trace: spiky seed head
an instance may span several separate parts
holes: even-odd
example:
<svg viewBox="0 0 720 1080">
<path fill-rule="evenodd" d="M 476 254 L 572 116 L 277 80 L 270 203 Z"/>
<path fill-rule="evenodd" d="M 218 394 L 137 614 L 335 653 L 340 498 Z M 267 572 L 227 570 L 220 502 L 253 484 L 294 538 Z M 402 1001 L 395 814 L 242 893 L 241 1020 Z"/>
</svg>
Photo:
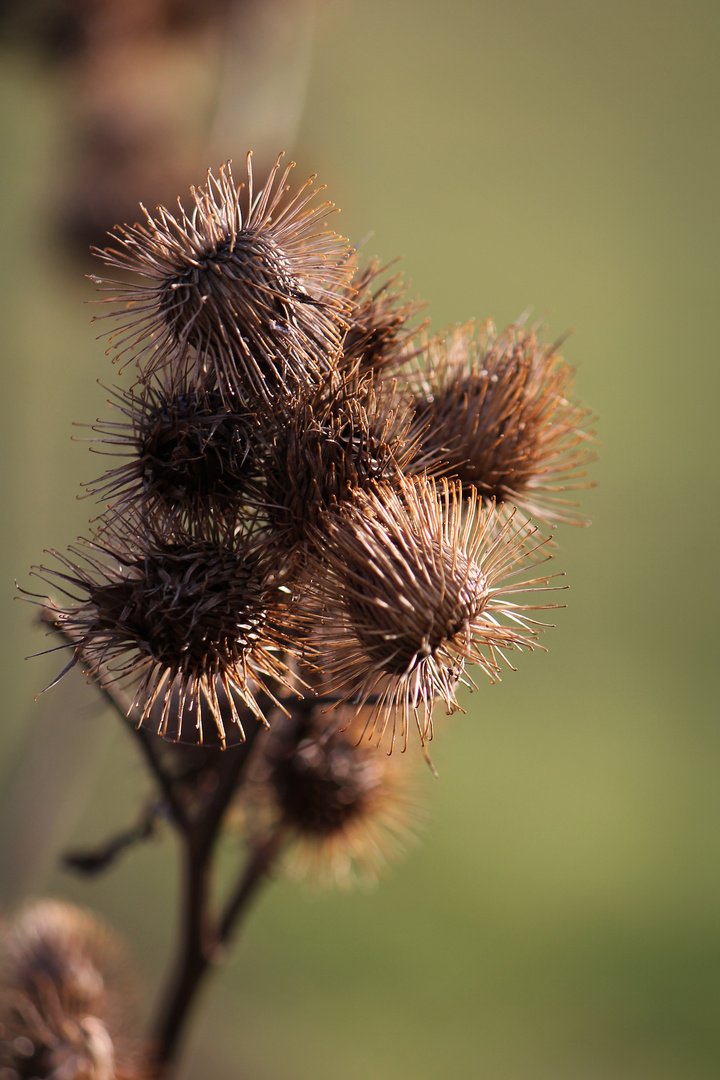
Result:
<svg viewBox="0 0 720 1080">
<path fill-rule="evenodd" d="M 314 637 L 318 669 L 327 680 L 321 690 L 361 707 L 372 704 L 366 726 L 368 736 L 380 742 L 389 730 L 392 746 L 398 736 L 404 748 L 410 726 L 416 726 L 423 742 L 432 738 L 433 706 L 439 698 L 449 713 L 459 707 L 455 693 L 459 682 L 474 686 L 465 664 L 476 663 L 492 679 L 499 678 L 501 660 L 512 666 L 504 653 L 512 649 L 536 648 L 538 632 L 546 625 L 535 621 L 530 613 L 554 604 L 516 603 L 515 594 L 546 590 L 548 577 L 519 581 L 518 576 L 535 549 L 533 527 L 516 528 L 514 518 L 501 522 L 494 506 L 484 507 L 473 488 L 465 500 L 461 484 L 418 477 L 411 482 L 400 480 L 397 489 L 379 486 L 375 491 L 361 491 L 338 512 L 325 514 L 315 545 L 323 562 L 313 568 L 310 605 L 319 627 Z"/>
<path fill-rule="evenodd" d="M 414 354 L 413 343 L 420 335 L 425 324 L 416 325 L 415 319 L 424 305 L 407 299 L 407 289 L 401 274 L 387 276 L 388 267 L 382 266 L 378 260 L 373 260 L 357 269 L 347 290 L 354 297 L 354 305 L 343 342 L 341 366 L 345 372 L 356 364 L 361 375 L 368 372 L 381 373 L 386 377 L 403 364 Z"/>
<path fill-rule="evenodd" d="M 132 1024 L 134 985 L 122 947 L 104 924 L 89 912 L 59 901 L 43 900 L 30 904 L 0 930 L 0 1074 L 16 1080 L 39 1080 L 66 1077 L 76 1080 L 139 1080 L 150 1075 L 142 1061 L 139 1041 Z"/>
<path fill-rule="evenodd" d="M 320 703 L 292 711 L 291 716 L 274 725 L 265 742 L 251 797 L 267 802 L 266 812 L 274 829 L 285 829 L 290 836 L 285 862 L 291 876 L 306 879 L 311 885 L 348 887 L 356 882 L 372 882 L 389 863 L 400 856 L 413 835 L 420 816 L 409 774 L 413 762 L 389 758 L 384 752 L 362 738 L 362 725 L 347 707 L 329 719 Z"/>
<path fill-rule="evenodd" d="M 466 491 L 473 485 L 485 500 L 521 508 L 526 515 L 551 523 L 588 523 L 577 511 L 577 504 L 559 496 L 562 492 L 586 487 L 586 467 L 595 457 L 589 448 L 595 432 L 586 429 L 592 414 L 569 398 L 574 372 L 549 345 L 541 344 L 533 331 L 515 324 L 498 336 L 492 323 L 486 323 L 479 331 L 473 321 L 427 343 L 428 370 L 420 376 L 416 399 L 416 418 L 423 448 L 443 454 L 443 474 L 461 480 Z"/>
<path fill-rule="evenodd" d="M 254 191 L 251 155 L 247 157 L 247 185 L 235 183 L 229 162 L 216 177 L 209 171 L 205 186 L 190 189 L 194 208 L 188 213 L 179 201 L 177 215 L 160 206 L 154 217 L 143 208 L 146 222 L 117 228 L 116 246 L 94 251 L 106 264 L 142 277 L 143 283 L 108 282 L 120 286 L 111 316 L 120 318 L 120 326 L 109 339 L 118 357 L 137 360 L 144 380 L 163 366 L 209 378 L 224 396 L 233 394 L 249 400 L 271 402 L 276 396 L 311 383 L 316 384 L 333 368 L 351 304 L 342 288 L 352 273 L 347 242 L 325 227 L 325 220 L 335 207 L 327 202 L 312 206 L 317 190 L 311 190 L 313 176 L 292 198 L 286 198 L 289 164 L 278 181 L 280 157 L 259 194 Z"/>
<path fill-rule="evenodd" d="M 236 401 L 226 405 L 219 391 L 181 382 L 173 385 L 149 385 L 140 395 L 132 391 L 116 391 L 111 402 L 125 416 L 123 420 L 99 422 L 92 429 L 102 437 L 96 451 L 129 458 L 125 463 L 110 470 L 103 477 L 87 486 L 89 493 L 98 496 L 109 508 L 108 521 L 133 510 L 152 516 L 156 511 L 183 523 L 207 521 L 212 515 L 238 517 L 244 499 L 253 486 L 253 430 L 256 416 Z"/>
<path fill-rule="evenodd" d="M 286 668 L 280 652 L 300 624 L 278 579 L 277 561 L 262 539 L 243 540 L 230 529 L 218 529 L 208 540 L 174 531 L 170 538 L 150 531 L 142 541 L 138 535 L 128 541 L 115 525 L 92 541 L 83 541 L 69 549 L 73 558 L 51 551 L 64 569 L 38 567 L 35 573 L 75 602 L 70 608 L 53 607 L 54 622 L 76 643 L 75 657 L 94 678 L 133 682 L 129 716 L 169 739 L 189 738 L 203 743 L 209 713 L 213 742 L 225 745 L 227 717 L 244 739 L 238 701 L 265 723 L 263 708 L 256 696 L 260 691 L 274 700 L 267 680 L 285 682 Z M 188 714 L 194 712 L 194 726 L 188 723 Z"/>
<path fill-rule="evenodd" d="M 273 436 L 264 470 L 267 513 L 272 526 L 290 548 L 307 543 L 310 531 L 317 526 L 324 511 L 339 506 L 356 490 L 380 480 L 390 480 L 412 460 L 417 452 L 417 442 L 407 438 L 412 415 L 393 390 L 380 392 L 375 388 L 372 378 L 351 374 L 348 381 L 335 379 L 321 392 L 298 397 Z"/>
</svg>

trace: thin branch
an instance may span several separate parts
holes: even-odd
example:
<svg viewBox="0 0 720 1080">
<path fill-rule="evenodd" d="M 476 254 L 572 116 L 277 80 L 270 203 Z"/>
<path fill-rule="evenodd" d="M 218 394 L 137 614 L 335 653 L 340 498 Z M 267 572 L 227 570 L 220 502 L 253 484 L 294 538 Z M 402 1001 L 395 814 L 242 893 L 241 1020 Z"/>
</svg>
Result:
<svg viewBox="0 0 720 1080">
<path fill-rule="evenodd" d="M 185 834 L 183 908 L 181 919 L 178 958 L 161 998 L 152 1038 L 157 1076 L 163 1076 L 177 1052 L 185 1021 L 206 972 L 216 955 L 224 921 L 215 928 L 210 922 L 208 898 L 213 854 L 225 813 L 242 780 L 242 776 L 251 748 L 261 729 L 258 724 L 248 730 L 246 742 L 224 751 L 217 751 L 219 775 L 216 789 L 209 804 Z"/>
<path fill-rule="evenodd" d="M 67 869 L 86 875 L 93 875 L 103 871 L 113 864 L 121 852 L 137 843 L 150 839 L 155 834 L 157 819 L 162 815 L 164 803 L 154 803 L 142 816 L 136 825 L 117 834 L 96 849 L 66 852 L 62 858 L 62 865 Z"/>
</svg>

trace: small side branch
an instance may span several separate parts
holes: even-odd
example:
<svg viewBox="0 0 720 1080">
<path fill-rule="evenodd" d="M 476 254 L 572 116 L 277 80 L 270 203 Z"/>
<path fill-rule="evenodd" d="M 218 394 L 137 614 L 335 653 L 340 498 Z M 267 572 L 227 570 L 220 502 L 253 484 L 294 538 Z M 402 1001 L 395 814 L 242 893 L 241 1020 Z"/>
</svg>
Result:
<svg viewBox="0 0 720 1080">
<path fill-rule="evenodd" d="M 136 825 L 117 834 L 101 845 L 91 850 L 65 852 L 62 858 L 62 863 L 65 868 L 84 875 L 92 875 L 102 872 L 114 863 L 122 851 L 138 843 L 149 839 L 155 834 L 157 821 L 163 807 L 156 804 L 149 808 Z"/>
</svg>

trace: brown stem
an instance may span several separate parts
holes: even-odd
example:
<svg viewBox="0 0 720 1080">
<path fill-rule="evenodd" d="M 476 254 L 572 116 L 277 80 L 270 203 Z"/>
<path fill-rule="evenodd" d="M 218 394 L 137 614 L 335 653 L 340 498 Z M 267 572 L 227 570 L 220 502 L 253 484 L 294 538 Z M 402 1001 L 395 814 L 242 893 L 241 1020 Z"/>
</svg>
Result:
<svg viewBox="0 0 720 1080">
<path fill-rule="evenodd" d="M 270 867 L 273 858 L 260 858 L 253 852 L 225 912 L 215 925 L 211 924 L 209 914 L 210 877 L 214 850 L 226 810 L 241 781 L 241 775 L 253 742 L 261 728 L 257 725 L 249 730 L 247 741 L 239 746 L 219 752 L 219 771 L 217 787 L 205 811 L 184 835 L 184 904 L 181 918 L 178 960 L 168 980 L 153 1030 L 154 1063 L 157 1078 L 165 1076 L 178 1051 L 188 1013 L 202 984 L 205 974 L 217 955 L 218 947 L 228 942 L 238 919 Z"/>
<path fill-rule="evenodd" d="M 165 1076 L 177 1053 L 188 1013 L 210 967 L 221 951 L 221 947 L 229 945 L 260 886 L 267 878 L 284 839 L 280 831 L 265 843 L 253 849 L 221 916 L 213 944 L 196 932 L 202 925 L 205 895 L 207 866 L 195 865 L 191 856 L 186 863 L 186 908 L 184 950 L 180 966 L 169 987 L 172 992 L 165 1003 L 156 1027 L 154 1062 L 156 1080 Z"/>
<path fill-rule="evenodd" d="M 183 906 L 180 923 L 179 948 L 175 964 L 160 1002 L 160 1007 L 151 1037 L 155 1076 L 164 1077 L 177 1052 L 186 1017 L 209 963 L 208 930 L 206 923 L 206 901 L 209 884 L 209 851 L 189 842 L 184 849 L 183 884 Z"/>
</svg>

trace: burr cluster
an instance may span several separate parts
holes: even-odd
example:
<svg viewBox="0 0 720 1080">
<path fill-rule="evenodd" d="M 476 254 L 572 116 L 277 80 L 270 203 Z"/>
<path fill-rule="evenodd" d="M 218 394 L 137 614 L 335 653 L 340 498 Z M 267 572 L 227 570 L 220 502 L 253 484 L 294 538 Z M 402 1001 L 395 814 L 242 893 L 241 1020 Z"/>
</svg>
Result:
<svg viewBox="0 0 720 1080">
<path fill-rule="evenodd" d="M 473 668 L 497 680 L 516 652 L 537 646 L 554 574 L 539 568 L 553 547 L 537 526 L 583 521 L 565 493 L 583 485 L 592 442 L 588 411 L 571 399 L 572 371 L 534 329 L 518 323 L 498 335 L 491 323 L 466 325 L 430 336 L 401 278 L 376 261 L 362 262 L 350 245 L 327 226 L 332 204 L 320 200 L 312 178 L 294 193 L 279 161 L 258 190 L 248 154 L 246 182 L 237 184 L 229 164 L 192 192 L 189 208 L 146 210 L 142 223 L 116 228 L 112 246 L 94 252 L 118 280 L 96 279 L 109 294 L 103 316 L 112 322 L 109 353 L 137 376 L 133 386 L 111 389 L 112 417 L 95 424 L 96 451 L 113 455 L 112 467 L 86 487 L 102 505 L 89 536 L 35 572 L 66 599 L 48 601 L 52 620 L 72 644 L 72 659 L 92 676 L 127 688 L 129 713 L 136 722 L 171 740 L 224 746 L 244 740 L 248 724 L 291 715 L 294 701 L 314 701 L 312 737 L 342 728 L 350 715 L 357 739 L 404 747 L 413 728 L 425 744 L 432 736 L 435 705 L 455 711 L 459 685 L 473 686 Z"/>
</svg>

